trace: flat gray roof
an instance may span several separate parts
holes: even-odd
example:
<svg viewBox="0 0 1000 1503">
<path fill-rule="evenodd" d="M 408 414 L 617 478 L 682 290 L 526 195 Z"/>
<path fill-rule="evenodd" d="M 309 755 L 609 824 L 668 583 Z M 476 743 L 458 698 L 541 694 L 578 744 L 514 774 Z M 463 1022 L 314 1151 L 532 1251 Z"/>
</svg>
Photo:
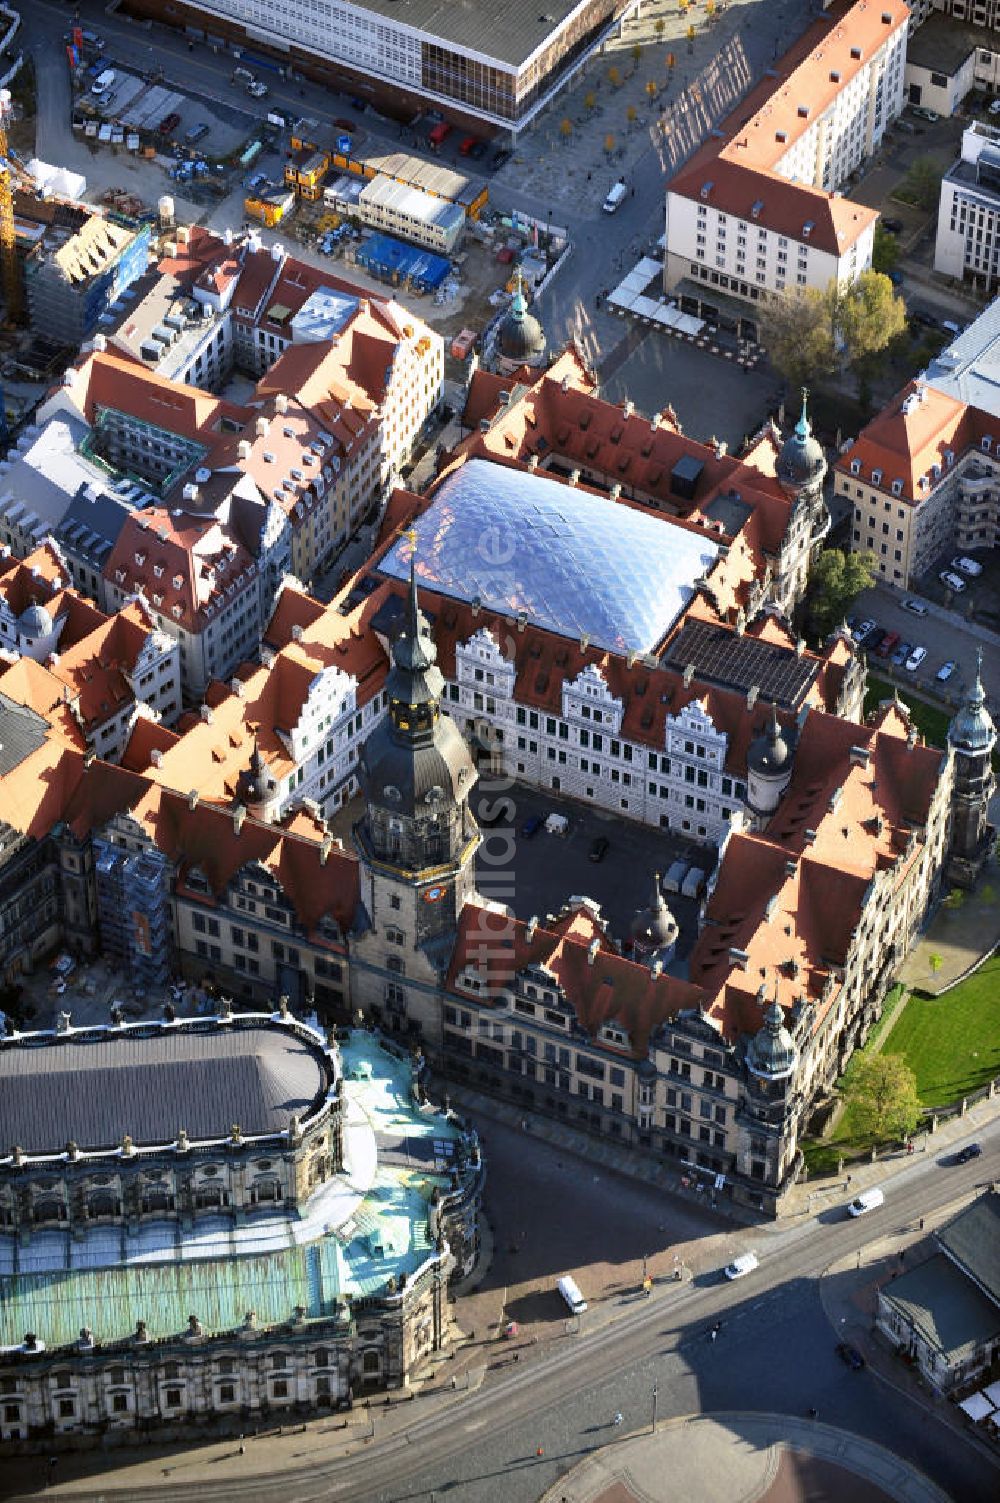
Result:
<svg viewBox="0 0 1000 1503">
<path fill-rule="evenodd" d="M 952 76 L 962 65 L 971 52 L 980 46 L 991 51 L 997 50 L 996 33 L 987 29 L 961 23 L 952 16 L 934 13 L 907 39 L 906 63 Z"/>
<path fill-rule="evenodd" d="M 154 1033 L 133 1030 L 58 1034 L 40 1041 L 13 1042 L 0 1047 L 0 1145 L 20 1145 L 28 1155 L 60 1152 L 71 1139 L 84 1151 L 115 1147 L 127 1133 L 137 1145 L 171 1143 L 183 1127 L 192 1140 L 226 1138 L 234 1122 L 249 1136 L 283 1132 L 293 1113 L 303 1117 L 329 1083 L 323 1054 L 284 1025 L 252 1024 L 209 1028 L 166 1027 Z"/>
<path fill-rule="evenodd" d="M 923 378 L 933 388 L 1000 418 L 1000 299 L 995 299 L 970 325 L 930 362 Z"/>
<path fill-rule="evenodd" d="M 554 34 L 577 8 L 580 0 L 487 0 L 353 0 L 359 7 L 399 25 L 405 25 L 427 36 L 510 65 L 520 65 Z M 607 17 L 614 12 L 616 0 L 606 0 Z"/>
</svg>

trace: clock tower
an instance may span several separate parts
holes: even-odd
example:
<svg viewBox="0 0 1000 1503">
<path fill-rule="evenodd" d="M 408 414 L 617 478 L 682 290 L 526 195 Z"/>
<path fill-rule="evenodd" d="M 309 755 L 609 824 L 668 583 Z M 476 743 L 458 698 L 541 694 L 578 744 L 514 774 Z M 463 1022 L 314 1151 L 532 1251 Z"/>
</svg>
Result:
<svg viewBox="0 0 1000 1503">
<path fill-rule="evenodd" d="M 474 857 L 481 835 L 467 801 L 477 777 L 472 758 L 458 727 L 440 705 L 444 683 L 426 618 L 419 608 L 414 561 L 412 557 L 405 623 L 392 648 L 392 663 L 386 682 L 389 710 L 362 747 L 359 772 L 367 810 L 353 832 L 362 868 L 362 897 L 372 927 L 354 944 L 353 996 L 364 1012 L 392 1031 L 422 1036 L 437 1033 L 440 1025 L 435 996 L 448 966 L 459 912 L 475 891 Z"/>
</svg>

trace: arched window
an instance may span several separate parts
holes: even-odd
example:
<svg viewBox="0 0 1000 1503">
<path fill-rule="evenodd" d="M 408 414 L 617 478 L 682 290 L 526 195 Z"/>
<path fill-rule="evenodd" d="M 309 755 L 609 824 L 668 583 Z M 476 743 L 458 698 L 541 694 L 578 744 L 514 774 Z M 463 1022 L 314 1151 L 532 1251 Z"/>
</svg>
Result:
<svg viewBox="0 0 1000 1503">
<path fill-rule="evenodd" d="M 116 1195 L 111 1190 L 100 1190 L 91 1195 L 87 1207 L 89 1219 L 96 1219 L 104 1217 L 110 1218 L 119 1216 L 121 1212 L 121 1205 Z"/>
<path fill-rule="evenodd" d="M 39 1224 L 49 1222 L 60 1222 L 66 1219 L 66 1208 L 63 1202 L 53 1196 L 38 1200 L 35 1204 L 33 1211 L 33 1220 Z"/>
<path fill-rule="evenodd" d="M 252 1204 L 273 1203 L 281 1199 L 281 1186 L 276 1178 L 266 1178 L 257 1181 L 251 1186 L 250 1198 Z"/>
<path fill-rule="evenodd" d="M 143 1191 L 141 1207 L 144 1214 L 166 1213 L 174 1210 L 174 1199 L 165 1185 L 156 1184 L 150 1186 Z"/>
</svg>

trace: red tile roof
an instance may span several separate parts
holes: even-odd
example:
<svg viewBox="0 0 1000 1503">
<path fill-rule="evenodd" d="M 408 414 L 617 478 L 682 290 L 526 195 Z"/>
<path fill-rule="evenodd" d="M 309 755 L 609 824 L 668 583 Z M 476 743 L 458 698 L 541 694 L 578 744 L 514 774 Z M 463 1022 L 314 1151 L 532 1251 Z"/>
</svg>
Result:
<svg viewBox="0 0 1000 1503">
<path fill-rule="evenodd" d="M 552 974 L 555 985 L 563 988 L 584 1031 L 594 1038 L 605 1023 L 618 1023 L 629 1034 L 629 1046 L 621 1051 L 639 1059 L 646 1056 L 651 1033 L 683 1009 L 698 1007 L 706 998 L 701 988 L 662 972 L 656 977 L 648 967 L 621 956 L 609 943 L 598 920 L 585 908 L 565 909 L 561 915 L 535 927 L 529 938 L 529 925 L 504 913 L 469 903 L 462 910 L 447 983 L 451 990 L 460 992 L 461 972 L 471 967 L 485 982 L 482 994 L 494 1002 L 527 966 L 543 966 Z"/>
<path fill-rule="evenodd" d="M 836 470 L 914 503 L 926 497 L 949 467 L 949 452 L 954 464 L 968 449 L 979 446 L 984 435 L 995 445 L 1000 434 L 998 419 L 918 381 L 909 382 L 836 460 Z M 900 489 L 892 491 L 897 481 Z"/>
</svg>

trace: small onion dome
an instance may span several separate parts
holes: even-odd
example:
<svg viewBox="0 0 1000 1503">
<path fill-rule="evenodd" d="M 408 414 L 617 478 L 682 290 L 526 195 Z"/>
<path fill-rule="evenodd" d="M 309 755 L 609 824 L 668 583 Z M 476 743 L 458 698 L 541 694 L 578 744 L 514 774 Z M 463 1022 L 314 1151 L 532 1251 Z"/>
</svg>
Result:
<svg viewBox="0 0 1000 1503">
<path fill-rule="evenodd" d="M 800 418 L 792 433 L 782 446 L 776 465 L 776 475 L 781 484 L 796 490 L 820 479 L 826 474 L 827 462 L 823 447 L 814 436 L 807 415 L 807 389 L 803 388 L 803 400 Z"/>
<path fill-rule="evenodd" d="M 509 310 L 501 322 L 499 334 L 499 346 L 502 356 L 509 361 L 523 363 L 536 360 L 545 353 L 546 339 L 541 323 L 529 312 L 523 289 L 523 283 L 519 275 L 516 289 Z"/>
<path fill-rule="evenodd" d="M 772 1079 L 786 1077 L 793 1071 L 797 1060 L 797 1051 L 793 1039 L 784 1024 L 784 1016 L 780 1004 L 775 1000 L 764 1013 L 764 1026 L 754 1037 L 749 1046 L 747 1064 L 752 1073 Z"/>
<path fill-rule="evenodd" d="M 675 944 L 679 934 L 679 927 L 664 898 L 660 886 L 660 873 L 654 876 L 652 900 L 649 906 L 637 911 L 632 923 L 631 932 L 634 939 L 644 946 L 655 949 L 663 949 Z"/>
<path fill-rule="evenodd" d="M 948 733 L 949 743 L 958 750 L 968 753 L 990 752 L 996 740 L 996 728 L 986 705 L 986 698 L 981 679 L 982 650 L 979 649 L 976 681 L 968 699 L 952 721 Z"/>
<path fill-rule="evenodd" d="M 50 614 L 44 606 L 33 604 L 27 607 L 18 618 L 18 629 L 21 634 L 27 637 L 37 638 L 51 634 L 54 625 Z"/>
<path fill-rule="evenodd" d="M 776 708 L 772 705 L 771 719 L 764 731 L 753 739 L 747 751 L 747 765 L 749 770 L 765 777 L 782 775 L 789 769 L 793 756 L 793 749 L 778 723 Z"/>
</svg>

